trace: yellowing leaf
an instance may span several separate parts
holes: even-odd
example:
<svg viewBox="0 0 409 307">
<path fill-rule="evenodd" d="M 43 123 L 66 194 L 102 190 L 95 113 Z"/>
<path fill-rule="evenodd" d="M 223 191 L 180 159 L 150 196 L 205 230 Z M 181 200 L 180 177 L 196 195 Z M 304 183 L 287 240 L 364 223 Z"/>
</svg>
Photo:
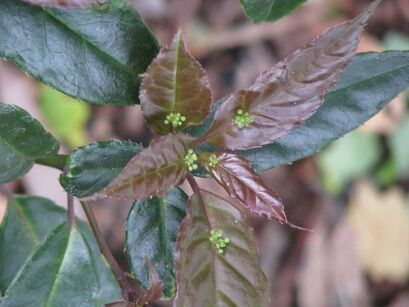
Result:
<svg viewBox="0 0 409 307">
<path fill-rule="evenodd" d="M 354 228 L 357 236 L 357 243 L 359 255 L 363 266 L 367 271 L 372 280 L 377 281 L 387 280 L 404 283 L 409 275 L 409 207 L 402 192 L 397 189 L 392 189 L 385 192 L 379 192 L 371 185 L 365 182 L 357 184 L 348 209 L 347 218 Z"/>
</svg>

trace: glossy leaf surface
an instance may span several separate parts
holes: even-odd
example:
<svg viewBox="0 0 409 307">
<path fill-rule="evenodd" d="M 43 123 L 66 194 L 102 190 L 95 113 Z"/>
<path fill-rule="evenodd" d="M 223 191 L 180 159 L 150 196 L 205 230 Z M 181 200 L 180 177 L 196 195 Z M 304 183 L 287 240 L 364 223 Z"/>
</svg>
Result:
<svg viewBox="0 0 409 307">
<path fill-rule="evenodd" d="M 240 0 L 243 7 L 247 16 L 254 22 L 273 21 L 278 19 L 289 14 L 296 8 L 308 0 Z"/>
<path fill-rule="evenodd" d="M 187 167 L 185 159 L 188 149 L 194 148 L 194 142 L 192 137 L 182 134 L 169 134 L 152 141 L 148 148 L 143 149 L 139 154 L 133 157 L 115 179 L 110 182 L 106 188 L 99 192 L 84 199 L 93 200 L 101 198 L 110 197 L 120 199 L 146 199 L 154 195 L 163 195 L 169 191 L 184 180 L 187 174 Z"/>
<path fill-rule="evenodd" d="M 246 217 L 236 208 L 226 201 L 215 195 L 205 191 L 194 194 L 189 201 L 187 215 L 182 223 L 176 245 L 177 249 L 176 260 L 178 289 L 175 306 L 179 307 L 202 306 L 249 306 L 260 307 L 267 306 L 269 284 L 259 265 L 257 250 L 251 229 L 246 222 Z M 217 253 L 209 239 L 211 229 L 221 229 L 225 237 L 230 239 L 222 254 Z"/>
<path fill-rule="evenodd" d="M 286 134 L 292 129 L 302 123 L 314 113 L 324 100 L 324 94 L 333 86 L 353 57 L 362 31 L 368 19 L 381 0 L 377 0 L 370 5 L 368 9 L 356 18 L 352 20 L 327 30 L 323 35 L 317 38 L 310 44 L 300 49 L 268 71 L 261 75 L 248 90 L 242 90 L 233 94 L 223 103 L 216 113 L 214 122 L 208 133 L 204 138 L 209 144 L 236 150 L 254 148 L 271 143 L 278 138 Z M 237 117 L 240 112 L 246 113 L 249 119 L 242 127 L 237 124 Z"/>
<path fill-rule="evenodd" d="M 24 1 L 31 4 L 46 7 L 67 7 L 72 8 L 83 7 L 92 4 L 96 3 L 100 0 L 22 0 Z"/>
<path fill-rule="evenodd" d="M 140 152 L 142 146 L 138 144 L 126 141 L 114 140 L 94 143 L 78 148 L 71 153 L 67 159 L 66 174 L 60 175 L 60 183 L 66 191 L 77 197 L 83 197 L 88 196 L 100 191 L 108 185 L 121 171 L 133 157 Z"/>
<path fill-rule="evenodd" d="M 4 293 L 12 280 L 20 269 L 26 259 L 55 227 L 67 220 L 67 214 L 65 210 L 49 200 L 44 198 L 32 196 L 14 196 L 8 203 L 6 216 L 0 227 L 0 291 Z M 78 227 L 80 232 L 84 236 L 88 246 L 90 247 L 92 256 L 95 262 L 100 282 L 101 296 L 102 303 L 110 303 L 121 299 L 121 293 L 118 285 L 110 269 L 106 264 L 100 253 L 97 243 L 88 225 L 82 222 L 78 221 Z"/>
<path fill-rule="evenodd" d="M 110 1 L 106 4 L 85 9 L 52 9 L 35 6 L 17 0 L 1 0 L 0 5 L 0 56 L 6 58 L 37 79 L 69 95 L 92 103 L 126 105 L 138 103 L 138 91 L 139 79 L 138 75 L 144 72 L 158 51 L 158 43 L 153 35 L 143 22 L 135 10 L 123 0 Z"/>
<path fill-rule="evenodd" d="M 391 51 L 387 52 L 359 54 L 347 69 L 338 83 L 325 97 L 325 102 L 312 117 L 303 124 L 293 130 L 287 135 L 282 137 L 272 144 L 256 149 L 243 151 L 239 153 L 251 162 L 256 171 L 260 171 L 270 168 L 288 164 L 311 155 L 348 132 L 355 129 L 378 112 L 397 95 L 409 86 L 409 51 Z"/>
<path fill-rule="evenodd" d="M 154 266 L 164 286 L 163 298 L 172 298 L 176 291 L 175 276 L 175 272 L 173 262 L 173 256 L 175 249 L 175 243 L 180 223 L 185 216 L 185 213 L 188 197 L 180 188 L 175 188 L 164 197 L 160 197 L 156 196 L 151 199 L 142 201 L 136 201 L 133 206 L 129 214 L 127 221 L 125 245 L 129 263 L 132 271 L 135 275 L 136 280 L 145 288 L 149 288 L 150 284 L 149 269 L 146 264 L 145 258 L 147 257 Z"/>
<path fill-rule="evenodd" d="M 251 167 L 250 163 L 243 158 L 233 153 L 224 152 L 219 154 L 205 153 L 200 154 L 199 158 L 206 169 L 221 186 L 223 186 L 230 196 L 236 199 L 247 209 L 252 212 L 270 219 L 274 218 L 283 223 L 287 223 L 287 219 L 284 210 L 284 206 L 279 196 L 265 185 L 260 177 Z M 213 166 L 209 165 L 209 157 L 213 155 L 217 157 L 217 165 Z"/>
<path fill-rule="evenodd" d="M 101 298 L 100 287 L 96 269 L 96 265 L 89 248 L 84 238 L 76 228 L 71 228 L 69 224 L 65 223 L 54 229 L 46 239 L 35 251 L 31 256 L 24 264 L 21 270 L 5 293 L 5 295 L 0 302 L 0 307 L 41 306 L 101 306 Z"/>
<path fill-rule="evenodd" d="M 59 148 L 59 143 L 50 133 L 46 132 L 40 123 L 24 110 L 16 106 L 0 103 L 0 184 L 14 180 L 25 174 L 34 164 L 34 160 L 52 155 L 57 153 Z"/>
<path fill-rule="evenodd" d="M 159 54 L 146 71 L 141 85 L 140 98 L 143 113 L 151 129 L 159 134 L 164 134 L 172 130 L 172 125 L 165 123 L 167 115 L 179 113 L 186 118 L 179 123 L 181 128 L 202 123 L 210 111 L 210 105 L 212 101 L 210 86 L 207 76 L 199 63 L 190 54 L 187 48 L 180 32 L 178 32 L 169 47 L 164 47 Z"/>
</svg>

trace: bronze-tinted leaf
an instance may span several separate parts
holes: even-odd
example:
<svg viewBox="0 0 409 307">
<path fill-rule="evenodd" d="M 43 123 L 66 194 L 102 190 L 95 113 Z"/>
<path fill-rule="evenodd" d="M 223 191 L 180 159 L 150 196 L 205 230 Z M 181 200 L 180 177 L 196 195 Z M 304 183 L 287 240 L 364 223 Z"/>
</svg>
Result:
<svg viewBox="0 0 409 307">
<path fill-rule="evenodd" d="M 45 7 L 67 7 L 71 8 L 80 7 L 85 7 L 85 6 L 100 2 L 100 0 L 22 0 L 24 1 L 31 4 Z"/>
<path fill-rule="evenodd" d="M 262 307 L 267 306 L 269 284 L 259 264 L 255 239 L 243 213 L 225 200 L 211 193 L 204 191 L 199 191 L 192 195 L 188 205 L 187 215 L 181 226 L 176 245 L 176 261 L 178 289 L 174 305 L 178 307 L 207 306 L 243 306 Z M 223 248 L 221 254 L 209 239 L 212 231 L 222 231 L 220 239 L 228 239 L 228 243 Z"/>
<path fill-rule="evenodd" d="M 151 300 L 155 300 L 161 298 L 163 291 L 164 286 L 154 266 L 150 260 L 146 257 L 145 258 L 145 264 L 148 269 L 149 283 L 149 287 L 142 295 L 137 301 L 136 304 L 138 306 L 144 306 Z"/>
<path fill-rule="evenodd" d="M 180 32 L 178 32 L 170 46 L 162 49 L 159 54 L 146 71 L 141 85 L 140 96 L 141 106 L 146 120 L 153 131 L 159 134 L 164 134 L 179 127 L 184 128 L 191 125 L 197 125 L 203 122 L 210 110 L 210 105 L 212 100 L 210 86 L 206 75 L 201 66 L 190 54 L 186 47 Z M 172 121 L 165 122 L 171 114 L 179 114 L 183 119 L 174 121 L 175 125 L 172 127 Z"/>
<path fill-rule="evenodd" d="M 169 135 L 154 139 L 149 146 L 133 157 L 115 179 L 111 181 L 105 189 L 82 200 L 94 200 L 107 197 L 111 197 L 119 199 L 146 199 L 153 195 L 163 195 L 184 180 L 187 174 L 187 167 L 185 157 L 189 149 L 194 147 L 194 139 L 188 135 L 182 134 L 169 134 Z"/>
<path fill-rule="evenodd" d="M 259 176 L 251 167 L 250 163 L 243 158 L 233 153 L 210 153 L 206 152 L 199 155 L 199 159 L 206 169 L 221 186 L 228 192 L 230 196 L 239 200 L 242 205 L 250 211 L 270 219 L 275 218 L 281 223 L 288 223 L 284 210 L 283 204 L 278 195 L 267 187 Z"/>
<path fill-rule="evenodd" d="M 314 114 L 323 101 L 324 94 L 333 86 L 354 55 L 362 31 L 368 19 L 381 0 L 376 0 L 362 14 L 352 20 L 329 29 L 310 44 L 300 49 L 279 63 L 269 71 L 262 74 L 250 88 L 233 94 L 224 102 L 216 113 L 214 123 L 202 140 L 210 144 L 235 150 L 253 148 L 272 143 L 277 138 L 288 133 L 292 129 Z"/>
</svg>

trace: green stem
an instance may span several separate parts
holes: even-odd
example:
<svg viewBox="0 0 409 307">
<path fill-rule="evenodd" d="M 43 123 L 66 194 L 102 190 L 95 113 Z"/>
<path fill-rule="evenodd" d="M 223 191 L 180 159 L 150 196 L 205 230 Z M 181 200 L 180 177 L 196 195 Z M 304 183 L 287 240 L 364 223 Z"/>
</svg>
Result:
<svg viewBox="0 0 409 307">
<path fill-rule="evenodd" d="M 66 155 L 61 155 L 58 154 L 44 158 L 36 159 L 35 162 L 41 165 L 43 165 L 55 168 L 60 170 L 63 171 L 65 166 L 67 157 Z"/>
</svg>

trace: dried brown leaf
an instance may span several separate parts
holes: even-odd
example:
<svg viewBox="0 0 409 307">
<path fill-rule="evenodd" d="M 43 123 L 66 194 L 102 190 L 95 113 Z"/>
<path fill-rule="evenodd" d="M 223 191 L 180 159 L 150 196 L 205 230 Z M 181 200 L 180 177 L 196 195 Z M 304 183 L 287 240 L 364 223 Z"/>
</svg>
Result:
<svg viewBox="0 0 409 307">
<path fill-rule="evenodd" d="M 360 35 L 368 19 L 382 0 L 376 0 L 361 14 L 352 20 L 329 29 L 310 44 L 298 50 L 270 70 L 262 74 L 250 88 L 233 94 L 225 100 L 217 112 L 212 126 L 202 140 L 210 144 L 235 150 L 253 148 L 272 143 L 276 139 L 284 135 L 310 117 L 322 103 L 325 94 L 336 82 L 355 54 Z M 249 115 L 252 121 L 240 128 L 235 122 L 239 110 Z"/>
</svg>

